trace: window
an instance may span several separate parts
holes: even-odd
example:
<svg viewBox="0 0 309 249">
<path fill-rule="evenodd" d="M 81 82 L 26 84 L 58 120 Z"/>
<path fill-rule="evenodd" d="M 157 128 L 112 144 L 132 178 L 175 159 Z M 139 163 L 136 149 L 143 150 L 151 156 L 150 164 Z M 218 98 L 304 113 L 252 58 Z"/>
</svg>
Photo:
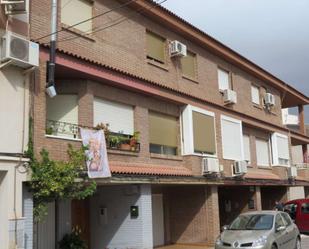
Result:
<svg viewBox="0 0 309 249">
<path fill-rule="evenodd" d="M 271 138 L 272 144 L 273 164 L 276 165 L 289 166 L 290 159 L 289 154 L 289 140 L 287 136 L 282 134 L 276 133 L 274 133 Z"/>
<path fill-rule="evenodd" d="M 222 69 L 218 69 L 218 78 L 219 90 L 223 90 L 230 89 L 230 76 L 228 71 Z"/>
<path fill-rule="evenodd" d="M 286 226 L 290 226 L 292 223 L 290 216 L 286 213 L 281 213 L 282 217 L 284 220 L 286 224 Z"/>
<path fill-rule="evenodd" d="M 244 152 L 244 157 L 245 161 L 249 164 L 247 165 L 250 165 L 251 159 L 250 144 L 250 137 L 247 135 L 243 135 Z"/>
<path fill-rule="evenodd" d="M 197 78 L 196 77 L 196 55 L 193 53 L 189 51 L 187 52 L 187 56 L 182 57 L 181 60 L 181 66 L 183 75 L 193 79 Z"/>
<path fill-rule="evenodd" d="M 282 227 L 280 226 L 285 226 L 284 220 L 282 218 L 280 214 L 278 214 L 276 215 L 275 224 L 275 228 Z"/>
<path fill-rule="evenodd" d="M 216 142 L 215 121 L 215 117 L 214 113 L 205 110 L 194 106 L 189 105 L 182 111 L 182 136 L 183 154 L 190 155 L 194 154 L 199 155 L 206 155 L 215 157 L 217 153 L 216 148 Z"/>
<path fill-rule="evenodd" d="M 164 64 L 165 60 L 165 39 L 151 32 L 147 31 L 146 34 L 146 41 L 147 57 L 148 59 L 153 60 L 160 63 Z"/>
<path fill-rule="evenodd" d="M 149 126 L 150 148 L 150 152 L 160 154 L 177 155 L 178 139 L 178 131 L 179 131 L 176 117 L 153 112 L 149 112 Z"/>
<path fill-rule="evenodd" d="M 214 122 L 214 118 L 213 116 L 209 116 L 195 111 L 194 110 L 192 114 L 193 122 L 193 130 L 194 152 L 197 153 L 201 153 L 210 154 L 214 155 L 216 153 L 215 132 Z"/>
<path fill-rule="evenodd" d="M 221 118 L 222 139 L 223 151 L 223 157 L 224 159 L 235 160 L 243 160 L 244 158 L 243 142 L 242 121 L 238 120 L 225 116 L 222 115 Z"/>
<path fill-rule="evenodd" d="M 77 95 L 63 95 L 59 94 L 53 98 L 46 98 L 47 112 L 47 121 L 46 134 L 58 136 L 63 137 L 75 138 L 78 132 L 78 128 L 72 125 L 78 125 L 78 99 Z"/>
<path fill-rule="evenodd" d="M 269 154 L 269 144 L 268 140 L 267 140 L 256 138 L 256 146 L 257 164 L 259 166 L 268 166 L 270 165 Z"/>
<path fill-rule="evenodd" d="M 309 214 L 309 203 L 303 203 L 301 207 L 301 212 L 304 214 Z"/>
<path fill-rule="evenodd" d="M 117 133 L 121 133 L 129 135 L 133 135 L 134 131 L 134 111 L 132 106 L 127 105 L 114 102 L 105 100 L 98 98 L 94 98 L 94 126 L 95 126 L 101 123 L 105 124 L 109 124 L 109 128 L 111 132 Z"/>
<path fill-rule="evenodd" d="M 251 88 L 251 99 L 254 104 L 259 105 L 260 105 L 260 91 L 259 87 L 252 85 Z"/>
<path fill-rule="evenodd" d="M 61 0 L 61 22 L 69 26 L 73 25 L 82 21 L 82 20 L 86 20 L 92 18 L 92 9 L 93 5 L 90 0 Z M 92 30 L 92 20 L 83 23 L 74 27 L 74 28 L 79 30 L 83 32 L 88 32 Z"/>
</svg>

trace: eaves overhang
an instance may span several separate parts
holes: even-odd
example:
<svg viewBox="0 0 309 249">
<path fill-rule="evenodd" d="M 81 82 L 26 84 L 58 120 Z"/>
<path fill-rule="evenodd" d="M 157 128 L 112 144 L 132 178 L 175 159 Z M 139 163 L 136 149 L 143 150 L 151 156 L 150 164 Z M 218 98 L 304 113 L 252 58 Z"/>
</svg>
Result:
<svg viewBox="0 0 309 249">
<path fill-rule="evenodd" d="M 155 21 L 164 25 L 164 27 L 168 27 L 175 32 L 181 35 L 185 38 L 205 48 L 226 61 L 234 65 L 261 80 L 269 84 L 281 92 L 282 108 L 286 108 L 301 105 L 309 105 L 309 97 L 305 95 L 270 73 L 230 48 L 220 42 L 175 14 L 162 6 L 150 0 L 138 0 L 133 2 L 129 5 L 134 8 L 143 9 L 143 15 L 147 16 Z M 124 0 L 120 0 L 118 1 L 124 2 Z"/>
</svg>

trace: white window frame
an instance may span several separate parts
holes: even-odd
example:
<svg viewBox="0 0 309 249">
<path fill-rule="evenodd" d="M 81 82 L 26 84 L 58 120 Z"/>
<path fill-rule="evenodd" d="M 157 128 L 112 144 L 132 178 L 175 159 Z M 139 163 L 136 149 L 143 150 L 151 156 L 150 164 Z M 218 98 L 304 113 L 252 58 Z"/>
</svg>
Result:
<svg viewBox="0 0 309 249">
<path fill-rule="evenodd" d="M 217 68 L 218 85 L 219 91 L 222 92 L 227 89 L 231 89 L 231 82 L 230 73 L 229 71 L 224 69 L 220 67 Z M 220 71 L 223 72 L 227 73 L 228 81 L 228 87 L 226 88 L 221 88 L 220 81 Z"/>
<path fill-rule="evenodd" d="M 208 157 L 217 158 L 218 151 L 216 135 L 217 134 L 216 129 L 216 120 L 215 113 L 201 108 L 190 105 L 187 105 L 183 110 L 182 112 L 180 125 L 181 129 L 181 151 L 182 155 L 192 155 L 204 157 Z M 215 143 L 216 153 L 214 154 L 201 153 L 197 153 L 194 151 L 193 128 L 193 114 L 192 116 L 193 111 L 209 116 L 213 117 L 214 119 Z"/>
<path fill-rule="evenodd" d="M 272 166 L 290 167 L 291 167 L 291 159 L 290 150 L 289 137 L 286 135 L 279 133 L 276 132 L 272 134 L 271 139 L 271 143 L 272 161 Z M 288 150 L 289 156 L 288 161 L 288 165 L 285 165 L 279 164 L 278 146 L 278 144 L 277 137 L 281 137 L 282 138 L 287 139 L 288 145 Z"/>
<path fill-rule="evenodd" d="M 245 146 L 244 139 L 246 137 L 248 137 L 249 145 L 248 143 L 249 147 L 249 160 L 246 160 L 245 155 L 245 147 L 244 150 L 244 160 L 247 161 L 247 162 L 250 167 L 252 163 L 252 159 L 251 146 L 251 139 L 249 134 L 243 134 L 243 146 Z"/>
<path fill-rule="evenodd" d="M 260 137 L 256 137 L 255 139 L 256 153 L 256 162 L 258 167 L 270 167 L 272 165 L 271 162 L 271 145 L 270 138 L 266 139 L 264 139 Z M 268 162 L 270 163 L 266 164 L 259 164 L 258 162 L 257 147 L 256 142 L 257 144 L 257 140 L 261 140 L 266 142 L 268 147 Z"/>
<path fill-rule="evenodd" d="M 223 159 L 237 161 L 244 161 L 244 149 L 243 136 L 242 121 L 228 116 L 222 115 L 221 116 L 221 129 L 222 153 Z M 240 138 L 241 154 L 241 158 L 233 158 L 225 157 L 224 154 L 223 136 L 223 129 L 222 120 L 228 121 L 231 122 L 238 124 L 239 124 Z"/>
</svg>

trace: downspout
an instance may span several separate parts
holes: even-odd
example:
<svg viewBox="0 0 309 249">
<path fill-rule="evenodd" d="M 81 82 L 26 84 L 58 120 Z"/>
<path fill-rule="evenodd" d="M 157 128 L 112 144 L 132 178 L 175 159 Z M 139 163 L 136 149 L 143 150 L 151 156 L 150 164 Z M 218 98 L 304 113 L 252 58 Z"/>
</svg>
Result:
<svg viewBox="0 0 309 249">
<path fill-rule="evenodd" d="M 56 50 L 57 30 L 57 0 L 52 0 L 51 11 L 51 30 L 50 51 L 50 56 L 49 61 L 47 65 L 48 75 L 48 81 L 46 87 L 46 92 L 51 98 L 56 96 L 55 83 L 55 68 Z"/>
</svg>

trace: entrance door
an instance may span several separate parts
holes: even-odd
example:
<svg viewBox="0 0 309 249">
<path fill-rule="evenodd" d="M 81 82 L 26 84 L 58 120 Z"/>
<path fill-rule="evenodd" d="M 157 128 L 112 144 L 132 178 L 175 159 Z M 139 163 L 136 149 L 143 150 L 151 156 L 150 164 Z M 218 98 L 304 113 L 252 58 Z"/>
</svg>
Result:
<svg viewBox="0 0 309 249">
<path fill-rule="evenodd" d="M 153 194 L 152 197 L 152 215 L 153 235 L 153 245 L 154 247 L 164 245 L 164 222 L 163 205 L 163 201 L 162 194 Z"/>
<path fill-rule="evenodd" d="M 89 212 L 89 201 L 90 200 L 87 199 L 83 200 L 72 200 L 71 205 L 72 227 L 74 227 L 78 226 L 81 230 L 81 236 L 87 243 L 88 244 L 88 248 L 92 248 L 90 246 L 90 226 L 89 219 L 90 221 Z"/>
</svg>

